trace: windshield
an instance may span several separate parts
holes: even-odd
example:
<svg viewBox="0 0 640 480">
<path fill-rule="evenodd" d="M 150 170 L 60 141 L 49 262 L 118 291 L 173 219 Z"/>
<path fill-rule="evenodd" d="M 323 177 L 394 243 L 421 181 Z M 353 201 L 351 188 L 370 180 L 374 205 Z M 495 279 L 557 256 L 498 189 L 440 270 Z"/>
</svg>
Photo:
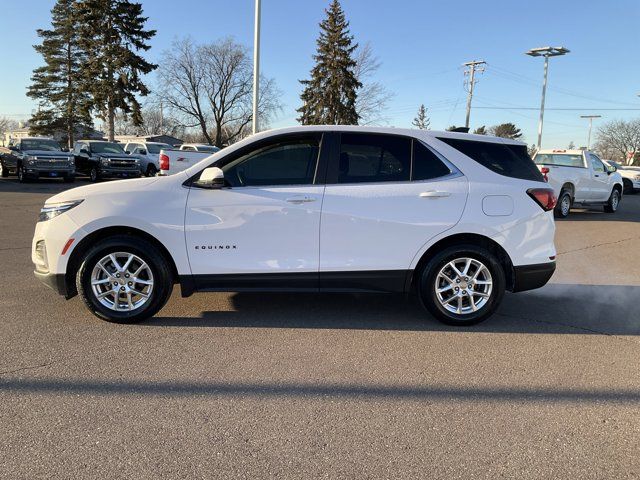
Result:
<svg viewBox="0 0 640 480">
<path fill-rule="evenodd" d="M 30 150 L 53 151 L 62 151 L 59 145 L 56 141 L 47 139 L 23 139 L 21 142 L 21 148 L 25 151 Z"/>
<path fill-rule="evenodd" d="M 91 151 L 95 153 L 112 153 L 125 154 L 125 152 L 120 144 L 108 142 L 91 142 Z"/>
<path fill-rule="evenodd" d="M 155 154 L 159 154 L 162 149 L 172 149 L 171 145 L 165 144 L 146 144 L 147 149 L 148 153 Z"/>
<path fill-rule="evenodd" d="M 552 154 L 546 154 L 542 153 L 538 154 L 534 157 L 534 162 L 539 165 L 550 165 L 574 167 L 584 167 L 583 157 L 579 154 L 560 154 L 556 153 Z"/>
</svg>

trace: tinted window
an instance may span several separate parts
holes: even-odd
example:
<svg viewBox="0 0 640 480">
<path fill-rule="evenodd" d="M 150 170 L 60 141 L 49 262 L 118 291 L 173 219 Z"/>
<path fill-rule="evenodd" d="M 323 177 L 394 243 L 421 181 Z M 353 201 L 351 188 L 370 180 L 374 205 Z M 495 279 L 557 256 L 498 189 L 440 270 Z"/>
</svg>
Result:
<svg viewBox="0 0 640 480">
<path fill-rule="evenodd" d="M 354 134 L 341 134 L 338 183 L 383 182 L 408 181 L 410 177 L 411 153 L 411 143 L 410 139 L 388 135 Z"/>
<path fill-rule="evenodd" d="M 528 155 L 526 146 L 504 144 L 489 142 L 464 140 L 449 138 L 438 138 L 442 141 L 494 172 L 509 177 L 527 180 L 544 181 L 542 175 Z"/>
<path fill-rule="evenodd" d="M 43 139 L 23 139 L 21 143 L 21 149 L 25 151 L 31 150 L 52 151 L 60 151 L 61 149 L 58 143 L 53 140 Z"/>
<path fill-rule="evenodd" d="M 285 141 L 265 146 L 242 156 L 221 167 L 225 174 L 225 180 L 231 187 L 250 186 L 281 185 L 300 185 L 313 183 L 319 150 L 319 141 L 315 138 L 300 139 Z"/>
<path fill-rule="evenodd" d="M 451 170 L 439 159 L 437 155 L 419 141 L 414 139 L 413 162 L 413 167 L 412 180 L 426 180 L 441 177 L 450 174 Z"/>
<path fill-rule="evenodd" d="M 95 153 L 125 153 L 121 145 L 116 143 L 108 142 L 91 142 L 91 151 Z"/>
<path fill-rule="evenodd" d="M 539 165 L 554 165 L 559 166 L 580 167 L 584 167 L 583 157 L 579 154 L 559 154 L 536 154 L 534 158 L 534 162 Z"/>
</svg>

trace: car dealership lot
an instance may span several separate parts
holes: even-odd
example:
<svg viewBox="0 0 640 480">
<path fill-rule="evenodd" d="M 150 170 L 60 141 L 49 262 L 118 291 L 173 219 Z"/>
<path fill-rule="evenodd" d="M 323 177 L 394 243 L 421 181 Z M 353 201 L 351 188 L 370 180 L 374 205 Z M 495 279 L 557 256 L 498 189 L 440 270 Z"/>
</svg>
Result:
<svg viewBox="0 0 640 480">
<path fill-rule="evenodd" d="M 557 225 L 558 269 L 548 287 L 507 297 L 497 315 L 479 326 L 465 329 L 447 327 L 427 318 L 417 304 L 392 296 L 249 294 L 201 294 L 170 303 L 153 319 L 135 326 L 107 324 L 88 314 L 77 297 L 67 303 L 33 278 L 29 247 L 37 213 L 47 197 L 70 186 L 55 182 L 20 185 L 12 179 L 0 181 L 0 319 L 0 475 L 9 478 L 70 477 L 139 478 L 317 478 L 419 477 L 634 478 L 640 476 L 640 257 L 640 195 L 625 197 L 617 214 L 577 210 Z"/>
</svg>

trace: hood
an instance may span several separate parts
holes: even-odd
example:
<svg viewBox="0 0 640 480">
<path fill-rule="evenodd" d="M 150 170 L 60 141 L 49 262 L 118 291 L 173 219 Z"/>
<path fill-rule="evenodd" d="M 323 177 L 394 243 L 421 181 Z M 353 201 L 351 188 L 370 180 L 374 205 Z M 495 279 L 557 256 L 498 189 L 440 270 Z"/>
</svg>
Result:
<svg viewBox="0 0 640 480">
<path fill-rule="evenodd" d="M 115 195 L 119 193 L 138 191 L 148 188 L 151 185 L 167 177 L 146 177 L 144 178 L 119 180 L 115 181 L 88 185 L 67 190 L 47 199 L 45 204 L 62 203 L 60 202 L 85 199 L 92 196 L 107 194 L 111 194 Z"/>
<path fill-rule="evenodd" d="M 132 158 L 134 159 L 138 159 L 138 157 L 133 155 L 125 154 L 127 153 L 92 153 L 92 155 L 97 157 L 100 158 L 111 158 L 124 159 L 128 159 Z"/>
<path fill-rule="evenodd" d="M 23 150 L 22 153 L 33 156 L 40 156 L 53 157 L 57 158 L 59 157 L 64 158 L 68 158 L 74 156 L 69 152 L 56 151 L 36 150 Z"/>
</svg>

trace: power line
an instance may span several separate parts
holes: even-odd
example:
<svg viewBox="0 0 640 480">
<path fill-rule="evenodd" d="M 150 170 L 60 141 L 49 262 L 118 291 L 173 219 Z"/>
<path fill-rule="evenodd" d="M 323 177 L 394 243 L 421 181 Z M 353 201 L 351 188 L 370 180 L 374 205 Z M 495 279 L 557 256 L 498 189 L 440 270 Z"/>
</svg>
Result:
<svg viewBox="0 0 640 480">
<path fill-rule="evenodd" d="M 545 108 L 545 110 L 564 111 L 587 111 L 591 110 L 596 111 L 640 111 L 640 108 L 598 108 L 590 107 L 574 108 L 576 107 L 569 108 L 565 108 L 557 107 L 555 108 Z M 519 106 L 509 107 L 498 107 L 480 106 L 475 108 L 481 109 L 514 110 L 539 110 L 539 107 L 523 107 Z"/>
</svg>

